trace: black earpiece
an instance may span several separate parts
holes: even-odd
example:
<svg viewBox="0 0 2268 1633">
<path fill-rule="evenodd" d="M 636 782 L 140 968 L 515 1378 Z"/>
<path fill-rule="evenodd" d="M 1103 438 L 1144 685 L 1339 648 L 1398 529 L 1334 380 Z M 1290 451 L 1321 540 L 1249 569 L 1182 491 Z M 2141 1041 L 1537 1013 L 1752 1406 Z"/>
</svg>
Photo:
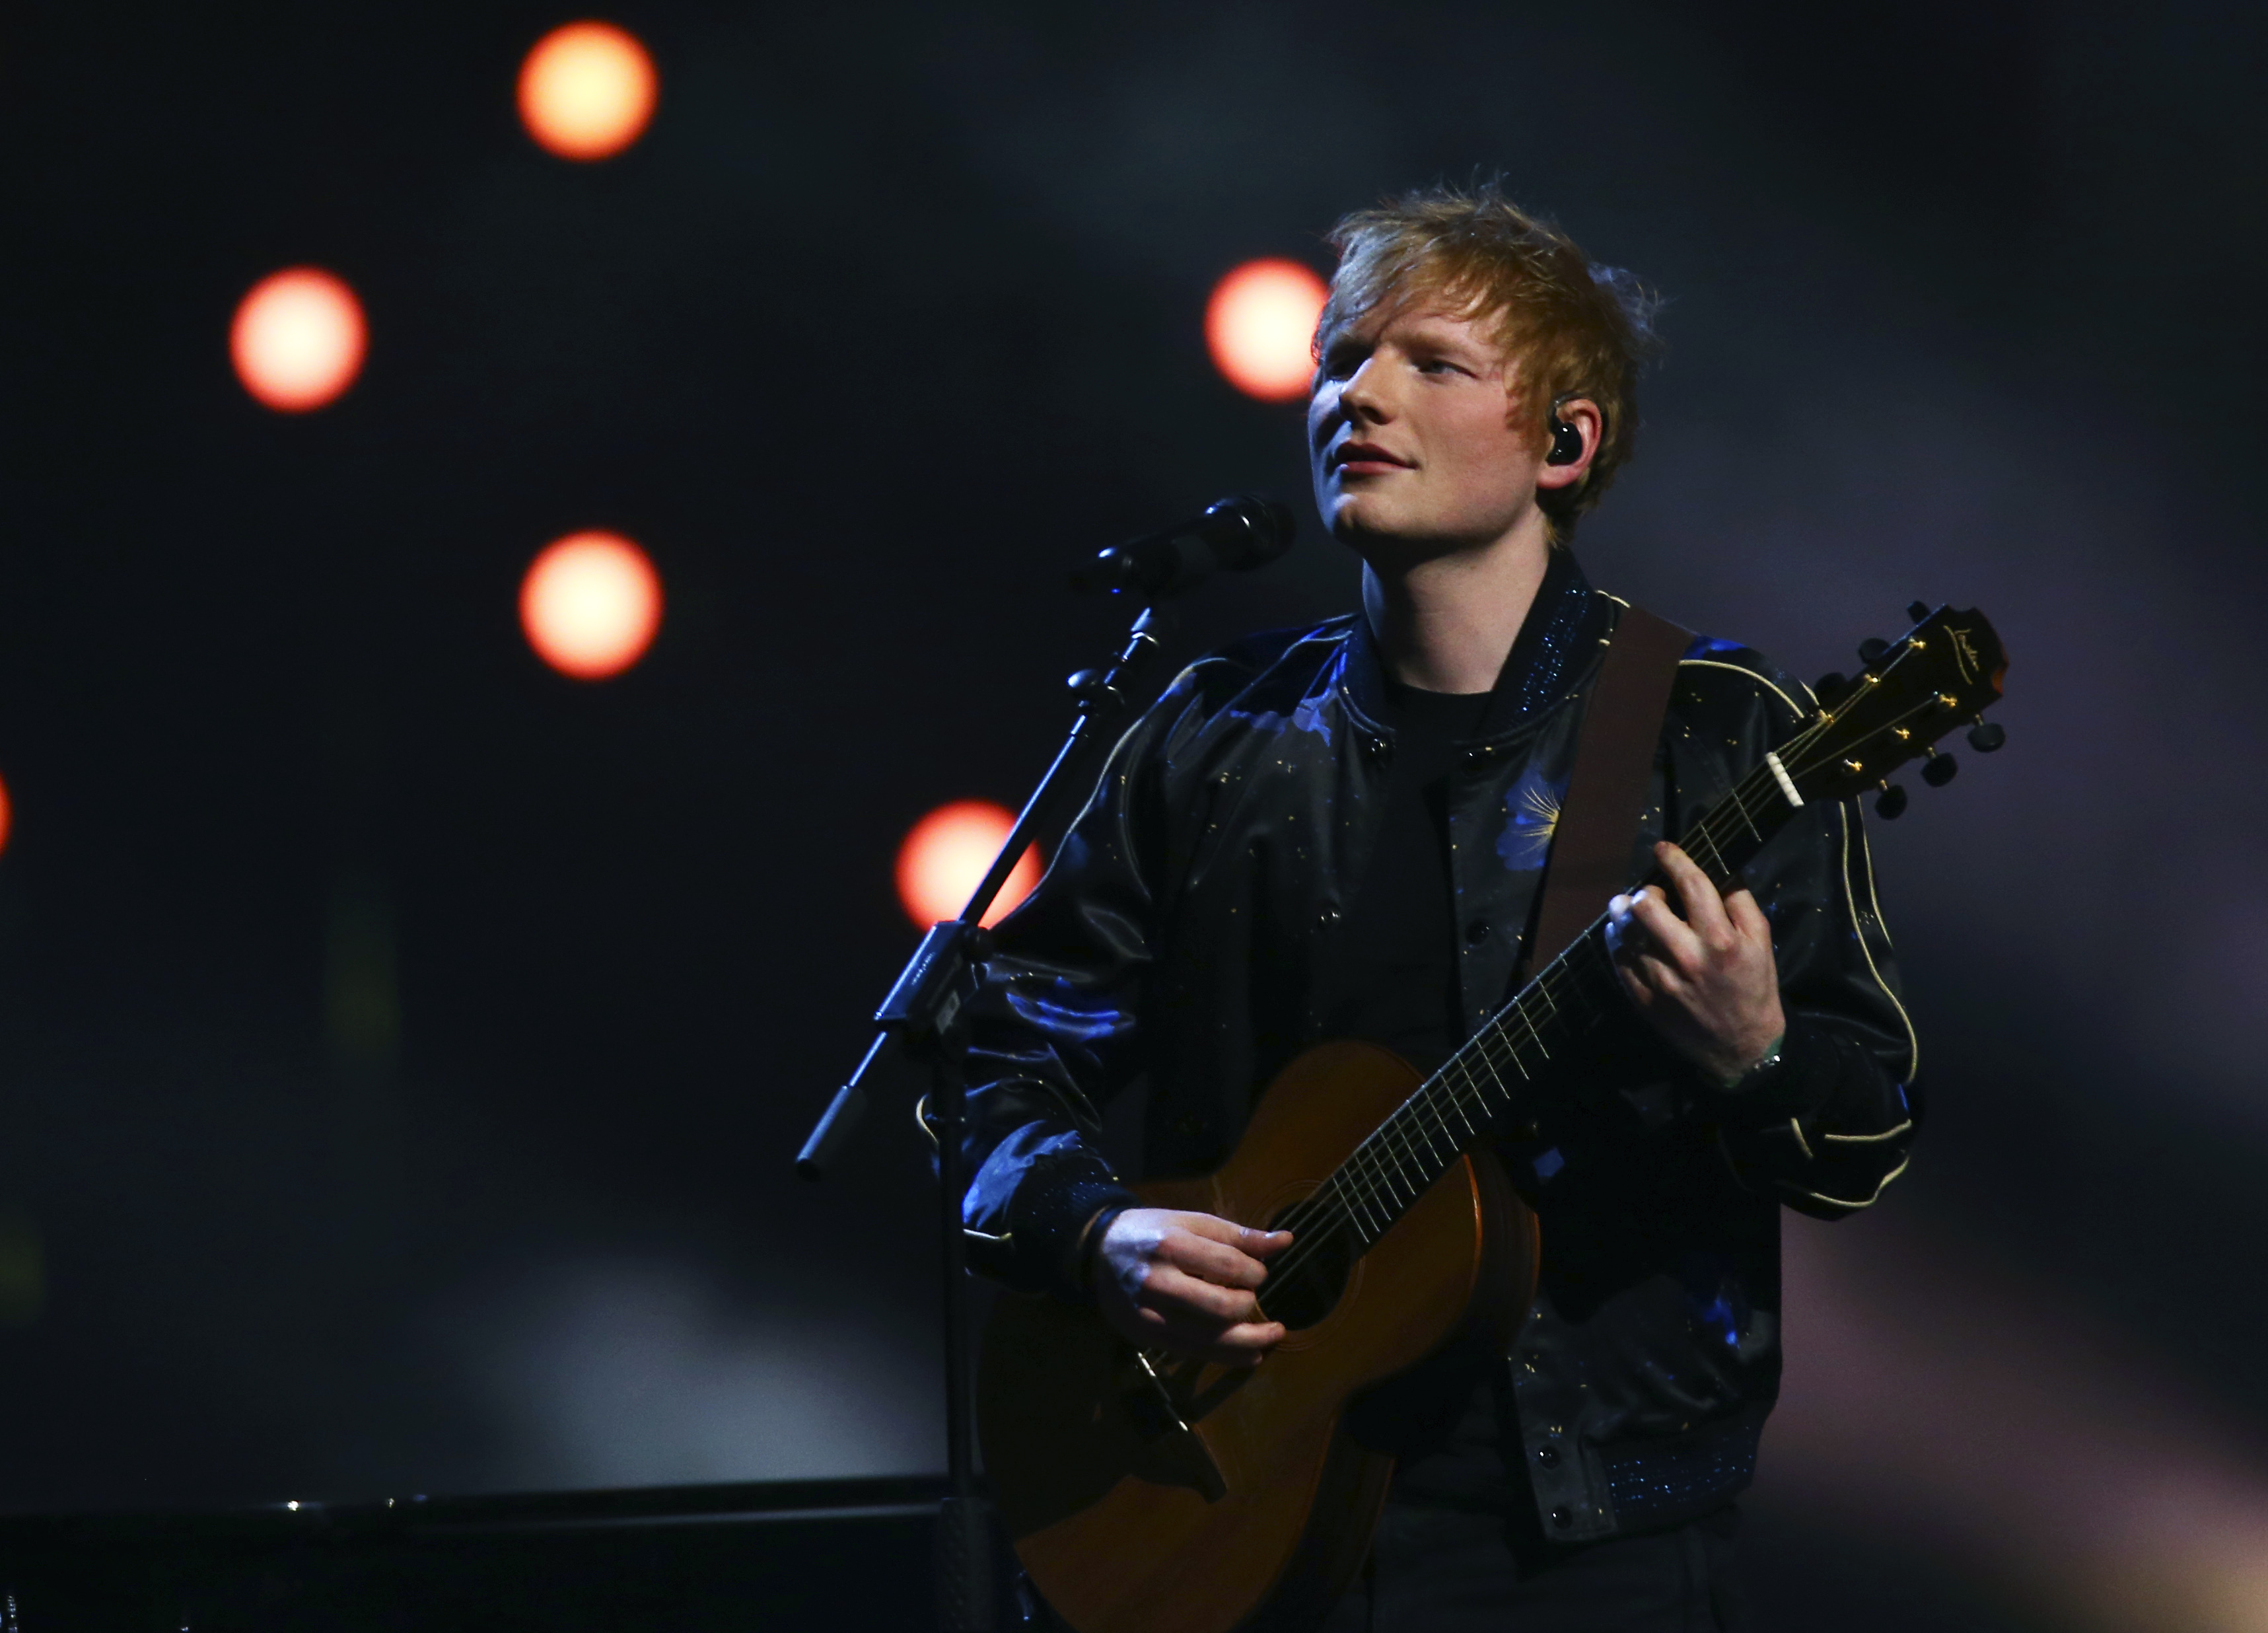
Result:
<svg viewBox="0 0 2268 1633">
<path fill-rule="evenodd" d="M 1579 462 L 1584 454 L 1584 442 L 1580 432 L 1574 426 L 1555 416 L 1551 426 L 1551 445 L 1545 462 L 1551 465 L 1568 465 Z"/>
</svg>

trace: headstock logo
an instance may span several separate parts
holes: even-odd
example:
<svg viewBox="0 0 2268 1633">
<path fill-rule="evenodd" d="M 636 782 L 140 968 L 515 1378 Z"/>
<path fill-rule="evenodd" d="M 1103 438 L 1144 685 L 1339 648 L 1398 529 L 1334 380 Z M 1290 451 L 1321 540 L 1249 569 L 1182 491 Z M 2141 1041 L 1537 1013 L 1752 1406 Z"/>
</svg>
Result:
<svg viewBox="0 0 2268 1633">
<path fill-rule="evenodd" d="M 1974 680 L 1981 666 L 1968 630 L 1948 626 L 1948 632 L 1954 644 L 1964 680 Z"/>
</svg>

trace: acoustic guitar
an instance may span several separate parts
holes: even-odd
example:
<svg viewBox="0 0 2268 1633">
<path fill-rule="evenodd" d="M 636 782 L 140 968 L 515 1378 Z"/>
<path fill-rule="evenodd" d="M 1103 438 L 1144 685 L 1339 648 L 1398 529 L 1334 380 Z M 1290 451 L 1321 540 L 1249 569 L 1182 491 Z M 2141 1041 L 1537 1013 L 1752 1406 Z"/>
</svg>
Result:
<svg viewBox="0 0 2268 1633">
<path fill-rule="evenodd" d="M 1351 1400 L 1482 1321 L 1507 1334 L 1533 1299 L 1539 1261 L 1536 1223 L 1491 1162 L 1475 1162 L 1470 1150 L 1547 1075 L 1552 1056 L 1620 1002 L 1601 916 L 1428 1077 L 1382 1048 L 1348 1041 L 1306 1052 L 1272 1082 L 1227 1164 L 1205 1177 L 1153 1180 L 1134 1187 L 1145 1205 L 1198 1211 L 1293 1232 L 1256 1297 L 1288 1335 L 1259 1368 L 1224 1368 L 1127 1344 L 1090 1312 L 1045 1297 L 1004 1295 L 983 1334 L 978 1386 L 981 1444 L 1006 1535 L 1037 1590 L 1079 1633 L 1210 1633 L 1314 1621 L 1348 1587 L 1365 1555 L 1393 1472 L 1393 1459 L 1355 1444 L 1341 1422 Z M 1881 787 L 1885 816 L 1905 803 L 1888 774 L 1919 757 L 1925 782 L 1941 786 L 1955 765 L 1933 743 L 1965 721 L 1979 752 L 1999 747 L 2003 731 L 1980 716 L 2000 695 L 2007 659 L 1982 615 L 1939 608 L 1892 647 L 1868 642 L 1860 675 L 1822 682 L 1819 711 L 1681 837 L 1679 844 L 1721 890 L 1799 809 Z"/>
</svg>

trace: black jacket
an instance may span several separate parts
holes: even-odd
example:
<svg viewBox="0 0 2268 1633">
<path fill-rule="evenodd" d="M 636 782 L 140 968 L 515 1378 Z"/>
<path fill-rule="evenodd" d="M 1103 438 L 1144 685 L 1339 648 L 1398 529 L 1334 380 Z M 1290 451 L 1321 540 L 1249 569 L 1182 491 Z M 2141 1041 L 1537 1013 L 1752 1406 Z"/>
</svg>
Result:
<svg viewBox="0 0 2268 1633">
<path fill-rule="evenodd" d="M 1205 1172 L 1226 1160 L 1258 1095 L 1292 1056 L 1322 1040 L 1319 975 L 1373 843 L 1394 735 L 1381 721 L 1380 660 L 1361 617 L 1253 638 L 1189 666 L 1128 733 L 1038 890 L 1004 923 L 972 1020 L 966 1223 L 976 1266 L 1012 1285 L 1072 1296 L 1071 1239 L 1099 1208 L 1131 1200 L 1095 1146 L 1101 1104 L 1146 1074 L 1145 1164 L 1153 1174 Z M 1511 1358 L 1493 1357 L 1506 1461 L 1521 1460 L 1546 1533 L 1573 1541 L 1675 1521 L 1717 1504 L 1745 1485 L 1778 1379 L 1778 1204 L 1830 1219 L 1868 1206 L 1904 1165 L 1918 1106 L 1906 1088 L 1915 1060 L 1855 805 L 1822 804 L 1797 816 L 1745 873 L 1772 927 L 1789 1031 L 1779 1060 L 1730 1092 L 1710 1086 L 1628 1011 L 1589 1035 L 1590 1050 L 1526 1105 L 1496 1149 L 1542 1221 L 1543 1286 Z M 1448 794 L 1460 979 L 1469 1030 L 1511 995 L 1585 701 L 1623 603 L 1592 588 L 1560 550 Z M 1808 693 L 1746 648 L 1697 638 L 1680 666 L 1631 876 L 1647 871 L 1654 839 L 1676 836 L 1808 715 Z M 1422 1483 L 1423 1453 L 1452 1437 L 1469 1378 L 1431 1420 L 1403 1423 L 1405 1468 Z M 1508 1489 L 1445 1493 L 1445 1500 L 1500 1504 Z"/>
</svg>

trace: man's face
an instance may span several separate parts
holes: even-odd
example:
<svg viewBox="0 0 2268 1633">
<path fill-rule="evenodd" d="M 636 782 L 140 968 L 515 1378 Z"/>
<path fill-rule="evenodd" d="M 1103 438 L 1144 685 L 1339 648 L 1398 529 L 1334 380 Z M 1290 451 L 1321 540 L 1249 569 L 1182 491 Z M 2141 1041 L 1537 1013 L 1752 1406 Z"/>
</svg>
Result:
<svg viewBox="0 0 2268 1633">
<path fill-rule="evenodd" d="M 1513 428 L 1515 368 L 1482 322 L 1416 302 L 1405 309 L 1376 311 L 1337 331 L 1327 344 L 1307 416 L 1311 463 L 1318 508 L 1335 535 L 1381 567 L 1494 543 L 1522 521 L 1533 506 L 1544 450 Z"/>
</svg>

